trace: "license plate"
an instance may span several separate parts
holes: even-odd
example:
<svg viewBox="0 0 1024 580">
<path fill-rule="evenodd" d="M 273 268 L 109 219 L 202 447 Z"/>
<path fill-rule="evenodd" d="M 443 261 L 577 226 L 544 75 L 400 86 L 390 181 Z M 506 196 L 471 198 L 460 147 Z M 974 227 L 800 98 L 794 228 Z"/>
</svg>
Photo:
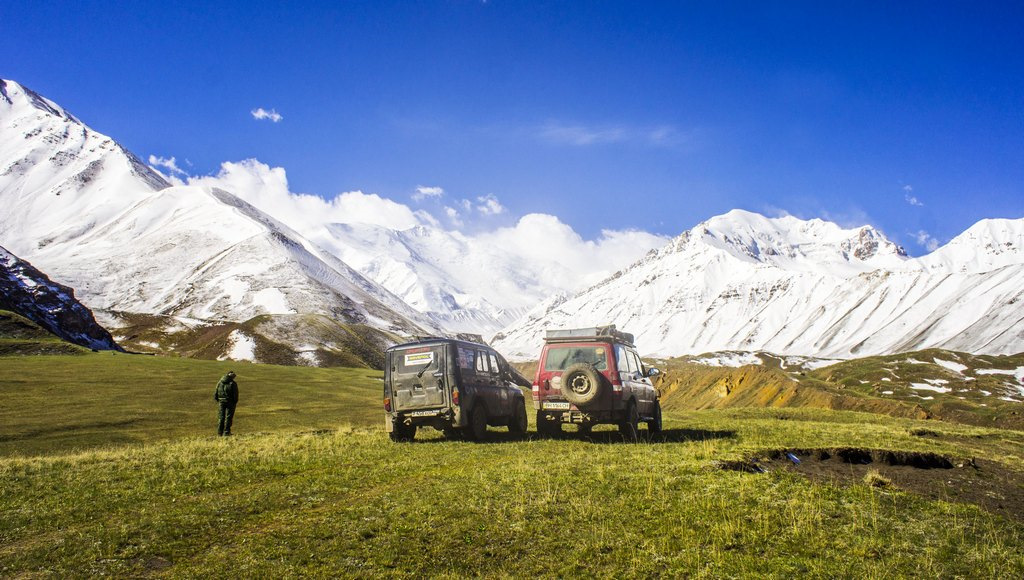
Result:
<svg viewBox="0 0 1024 580">
<path fill-rule="evenodd" d="M 569 410 L 571 405 L 567 402 L 546 402 L 543 406 L 544 409 L 557 410 Z"/>
<path fill-rule="evenodd" d="M 437 410 L 427 410 L 423 411 L 415 411 L 407 413 L 408 416 L 418 417 L 423 416 L 431 416 L 436 415 L 440 412 Z"/>
</svg>

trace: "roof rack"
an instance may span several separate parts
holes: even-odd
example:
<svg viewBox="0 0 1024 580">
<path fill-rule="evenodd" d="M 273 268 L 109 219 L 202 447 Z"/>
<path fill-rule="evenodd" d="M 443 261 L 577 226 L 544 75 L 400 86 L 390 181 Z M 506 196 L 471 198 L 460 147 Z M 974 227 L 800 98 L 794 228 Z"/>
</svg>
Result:
<svg viewBox="0 0 1024 580">
<path fill-rule="evenodd" d="M 567 342 L 590 339 L 602 339 L 611 338 L 625 343 L 630 346 L 634 346 L 634 335 L 630 333 L 617 330 L 615 325 L 600 326 L 571 329 L 563 329 L 547 330 L 545 336 L 545 341 L 549 343 L 556 342 Z"/>
</svg>

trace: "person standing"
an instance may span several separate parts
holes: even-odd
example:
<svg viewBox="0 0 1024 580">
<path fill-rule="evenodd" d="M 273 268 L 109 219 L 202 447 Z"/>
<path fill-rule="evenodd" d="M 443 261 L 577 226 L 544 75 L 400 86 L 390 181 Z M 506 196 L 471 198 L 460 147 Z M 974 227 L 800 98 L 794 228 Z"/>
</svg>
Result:
<svg viewBox="0 0 1024 580">
<path fill-rule="evenodd" d="M 232 371 L 230 371 L 221 378 L 216 388 L 214 395 L 214 399 L 219 403 L 218 424 L 218 436 L 230 436 L 234 413 L 238 400 L 238 386 L 235 380 L 236 374 Z"/>
</svg>

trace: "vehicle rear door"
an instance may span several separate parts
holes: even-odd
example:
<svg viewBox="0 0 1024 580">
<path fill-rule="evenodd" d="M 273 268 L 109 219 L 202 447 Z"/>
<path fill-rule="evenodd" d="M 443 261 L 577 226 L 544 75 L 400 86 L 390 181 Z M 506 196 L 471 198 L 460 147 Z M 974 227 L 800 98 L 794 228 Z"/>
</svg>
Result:
<svg viewBox="0 0 1024 580">
<path fill-rule="evenodd" d="M 396 411 L 404 411 L 439 408 L 447 405 L 447 395 L 445 391 L 445 373 L 448 347 L 446 343 L 430 344 L 392 351 L 390 366 L 391 387 Z"/>
</svg>

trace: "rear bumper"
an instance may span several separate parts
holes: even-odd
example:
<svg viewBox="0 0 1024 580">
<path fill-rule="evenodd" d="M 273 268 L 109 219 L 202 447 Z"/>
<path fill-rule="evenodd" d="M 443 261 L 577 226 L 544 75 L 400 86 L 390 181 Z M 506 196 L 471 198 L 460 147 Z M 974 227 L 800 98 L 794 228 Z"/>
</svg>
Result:
<svg viewBox="0 0 1024 580">
<path fill-rule="evenodd" d="M 538 412 L 538 421 L 548 421 L 561 423 L 582 424 L 598 424 L 602 423 L 611 424 L 619 423 L 622 419 L 622 411 L 608 410 L 581 410 L 573 408 L 568 410 L 557 410 L 543 409 Z"/>
<path fill-rule="evenodd" d="M 387 432 L 393 432 L 395 424 L 403 424 L 413 426 L 430 426 L 439 429 L 463 426 L 463 417 L 459 409 L 445 408 L 421 409 L 385 413 L 385 428 Z"/>
</svg>

